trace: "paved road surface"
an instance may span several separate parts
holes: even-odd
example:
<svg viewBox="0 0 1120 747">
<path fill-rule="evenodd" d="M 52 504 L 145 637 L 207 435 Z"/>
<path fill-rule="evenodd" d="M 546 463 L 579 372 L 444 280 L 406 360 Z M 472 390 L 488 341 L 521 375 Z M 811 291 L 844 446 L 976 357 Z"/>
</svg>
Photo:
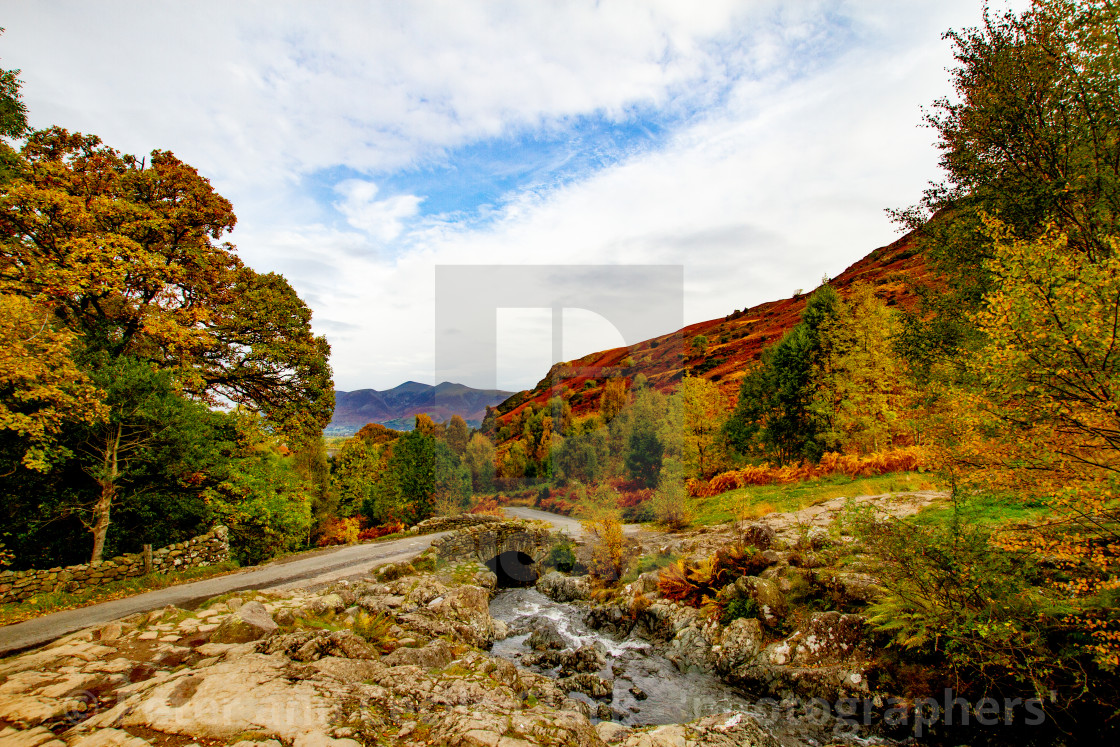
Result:
<svg viewBox="0 0 1120 747">
<path fill-rule="evenodd" d="M 224 576 L 183 584 L 122 599 L 55 613 L 0 628 L 0 656 L 38 646 L 72 632 L 134 614 L 170 605 L 187 606 L 227 592 L 254 589 L 283 589 L 321 584 L 366 573 L 375 566 L 408 558 L 428 547 L 434 539 L 447 533 L 440 533 L 308 553 Z"/>
<path fill-rule="evenodd" d="M 581 538 L 583 533 L 580 520 L 530 508 L 520 507 L 504 507 L 503 511 L 508 515 L 518 518 L 545 521 L 550 523 L 556 531 L 563 531 L 573 538 Z M 637 524 L 624 524 L 623 529 L 626 534 L 635 534 L 643 529 L 645 525 Z"/>
</svg>

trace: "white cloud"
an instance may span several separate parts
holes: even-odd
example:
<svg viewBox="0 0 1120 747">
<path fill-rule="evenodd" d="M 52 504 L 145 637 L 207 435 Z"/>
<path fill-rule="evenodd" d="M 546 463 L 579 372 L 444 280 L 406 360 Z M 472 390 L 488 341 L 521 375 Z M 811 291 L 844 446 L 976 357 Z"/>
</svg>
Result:
<svg viewBox="0 0 1120 747">
<path fill-rule="evenodd" d="M 404 222 L 418 214 L 423 198 L 412 195 L 397 195 L 381 200 L 375 199 L 379 189 L 375 183 L 358 179 L 347 179 L 336 184 L 334 189 L 343 199 L 334 206 L 342 213 L 351 226 L 364 232 L 371 237 L 381 242 L 387 243 L 398 237 L 404 229 Z"/>
</svg>

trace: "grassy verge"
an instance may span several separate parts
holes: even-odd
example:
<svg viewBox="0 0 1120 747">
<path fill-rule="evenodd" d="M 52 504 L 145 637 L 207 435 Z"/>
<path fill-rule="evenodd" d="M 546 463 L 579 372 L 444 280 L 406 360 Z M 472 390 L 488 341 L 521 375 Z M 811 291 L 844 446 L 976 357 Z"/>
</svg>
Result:
<svg viewBox="0 0 1120 747">
<path fill-rule="evenodd" d="M 756 518 L 771 512 L 790 512 L 836 498 L 922 490 L 935 490 L 940 488 L 930 475 L 913 472 L 905 472 L 865 478 L 835 475 L 796 483 L 760 486 L 750 486 L 729 491 L 712 497 L 690 499 L 695 515 L 691 525 L 698 526 L 724 523 L 739 518 Z"/>
<path fill-rule="evenodd" d="M 1020 496 L 1015 494 L 993 492 L 966 496 L 958 500 L 956 506 L 951 503 L 940 503 L 926 508 L 914 518 L 917 523 L 927 525 L 945 524 L 952 520 L 954 513 L 959 511 L 959 515 L 963 523 L 970 525 L 986 525 L 991 526 L 1034 522 L 1053 512 L 1042 499 Z"/>
<path fill-rule="evenodd" d="M 0 604 L 0 625 L 7 625 L 54 612 L 82 607 L 207 578 L 223 575 L 239 569 L 233 560 L 221 563 L 168 574 L 155 573 L 108 583 L 74 592 L 61 592 L 41 593 L 20 603 Z"/>
</svg>

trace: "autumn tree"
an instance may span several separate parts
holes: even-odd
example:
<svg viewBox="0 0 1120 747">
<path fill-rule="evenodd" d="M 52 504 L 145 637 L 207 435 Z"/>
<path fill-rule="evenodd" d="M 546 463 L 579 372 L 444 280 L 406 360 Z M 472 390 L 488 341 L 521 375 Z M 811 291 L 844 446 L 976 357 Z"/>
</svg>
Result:
<svg viewBox="0 0 1120 747">
<path fill-rule="evenodd" d="M 219 243 L 236 222 L 231 206 L 195 170 L 165 151 L 154 151 L 146 162 L 104 146 L 98 138 L 54 128 L 29 134 L 23 148 L 17 177 L 0 188 L 0 291 L 23 296 L 50 310 L 56 323 L 76 334 L 85 349 L 117 358 L 125 355 L 173 372 L 183 391 L 206 401 L 242 404 L 261 411 L 275 428 L 295 438 L 318 435 L 333 410 L 333 386 L 327 360 L 329 345 L 310 330 L 310 311 L 280 275 L 255 273 L 240 262 L 229 243 Z"/>
<path fill-rule="evenodd" d="M 630 477 L 643 487 L 653 487 L 657 484 L 661 471 L 665 447 L 660 436 L 660 427 L 664 417 L 665 406 L 662 395 L 647 387 L 640 387 L 631 408 L 630 432 L 624 463 Z"/>
<path fill-rule="evenodd" d="M 605 423 L 610 423 L 623 409 L 629 400 L 626 388 L 626 380 L 622 378 L 611 378 L 606 381 L 600 400 L 600 413 Z"/>
<path fill-rule="evenodd" d="M 945 181 L 931 185 L 920 204 L 893 214 L 907 229 L 920 229 L 920 246 L 948 285 L 928 295 L 923 313 L 908 316 L 904 346 L 909 357 L 927 368 L 934 359 L 952 361 L 962 346 L 979 344 L 963 310 L 976 310 L 994 280 L 985 268 L 985 260 L 993 256 L 993 245 L 984 225 L 983 215 L 995 216 L 1023 240 L 1039 237 L 1049 224 L 1067 236 L 1068 247 L 1091 262 L 1107 256 L 1112 250 L 1107 237 L 1120 233 L 1120 172 L 1117 168 L 1117 144 L 1120 140 L 1120 50 L 1115 33 L 1120 23 L 1120 7 L 1112 0 L 1035 0 L 1026 12 L 994 15 L 986 10 L 981 26 L 947 32 L 957 64 L 950 72 L 956 96 L 937 100 L 925 121 L 937 132 Z"/>
<path fill-rule="evenodd" d="M 367 423 L 354 435 L 367 443 L 373 445 L 390 442 L 399 437 L 400 432 L 389 428 L 379 423 Z"/>
<path fill-rule="evenodd" d="M 717 385 L 709 380 L 689 376 L 683 380 L 677 394 L 682 403 L 683 447 L 683 463 L 687 472 L 692 476 L 705 477 L 714 472 L 722 463 L 723 445 L 722 430 L 726 416 L 726 407 Z"/>
<path fill-rule="evenodd" d="M 692 351 L 695 355 L 702 356 L 706 354 L 708 346 L 708 338 L 704 335 L 697 335 L 692 338 L 690 343 Z"/>
<path fill-rule="evenodd" d="M 587 429 L 579 427 L 563 440 L 556 457 L 557 478 L 567 481 L 577 481 L 581 483 L 594 483 L 603 477 L 609 458 L 608 436 L 606 429 L 600 427 Z"/>
<path fill-rule="evenodd" d="M 0 138 L 20 138 L 27 130 L 27 111 L 20 90 L 19 70 L 10 70 L 0 69 Z M 0 139 L 0 184 L 9 180 L 14 173 L 19 160 L 18 155 L 9 144 Z M 0 34 L 4 29 L 0 28 Z"/>
<path fill-rule="evenodd" d="M 427 436 L 434 437 L 439 433 L 439 428 L 428 413 L 420 413 L 415 415 L 414 424 L 414 430 Z"/>
<path fill-rule="evenodd" d="M 447 440 L 448 444 L 459 458 L 464 455 L 470 439 L 470 429 L 463 418 L 457 414 L 452 416 L 447 428 Z"/>
<path fill-rule="evenodd" d="M 473 485 L 473 492 L 486 492 L 493 489 L 496 470 L 496 449 L 487 437 L 480 433 L 475 433 L 467 445 L 464 457 L 464 461 L 470 471 Z"/>
<path fill-rule="evenodd" d="M 258 413 L 240 409 L 222 417 L 231 422 L 233 432 L 228 445 L 221 443 L 228 457 L 217 472 L 221 478 L 215 484 L 207 485 L 202 492 L 211 520 L 229 527 L 231 548 L 235 558 L 243 564 L 259 563 L 278 554 L 294 550 L 306 542 L 312 526 L 314 497 L 296 470 L 292 460 L 284 456 L 285 449 L 275 434 L 269 433 Z"/>
<path fill-rule="evenodd" d="M 353 516 L 360 512 L 371 494 L 371 487 L 379 479 L 381 474 L 387 467 L 387 460 L 392 451 L 391 447 L 386 447 L 384 443 L 374 443 L 358 436 L 345 440 L 335 459 L 331 473 L 331 489 L 336 501 L 338 515 L 344 517 Z"/>
<path fill-rule="evenodd" d="M 55 128 L 28 134 L 11 179 L 0 185 L 0 295 L 20 298 L 44 311 L 46 341 L 67 335 L 74 362 L 91 377 L 100 380 L 109 411 L 93 438 L 81 436 L 84 426 L 77 418 L 72 438 L 82 445 L 86 471 L 93 479 L 92 521 L 95 558 L 105 546 L 109 517 L 127 482 L 125 464 L 134 463 L 165 425 L 152 412 L 181 412 L 190 403 L 238 405 L 263 413 L 270 429 L 297 449 L 319 438 L 334 406 L 326 339 L 311 334 L 310 312 L 281 275 L 256 273 L 243 265 L 223 238 L 236 222 L 230 205 L 193 169 L 167 152 L 154 151 L 148 161 L 120 154 L 95 138 Z M 146 383 L 139 388 L 143 401 L 132 399 L 114 376 L 126 370 L 125 380 L 162 375 L 159 397 Z M 75 495 L 76 506 L 91 503 Z M 60 358 L 60 373 L 69 365 Z M 27 389 L 12 396 L 28 397 Z M 144 489 L 138 482 L 127 489 Z"/>
<path fill-rule="evenodd" d="M 864 283 L 857 283 L 846 301 L 840 304 L 836 314 L 822 323 L 819 333 L 819 351 L 812 372 L 814 387 L 810 409 L 821 425 L 820 441 L 825 448 L 847 452 L 872 453 L 888 447 L 908 429 L 904 416 L 909 403 L 909 386 L 907 373 L 894 348 L 894 340 L 900 329 L 898 315 L 875 295 L 873 287 Z"/>
</svg>

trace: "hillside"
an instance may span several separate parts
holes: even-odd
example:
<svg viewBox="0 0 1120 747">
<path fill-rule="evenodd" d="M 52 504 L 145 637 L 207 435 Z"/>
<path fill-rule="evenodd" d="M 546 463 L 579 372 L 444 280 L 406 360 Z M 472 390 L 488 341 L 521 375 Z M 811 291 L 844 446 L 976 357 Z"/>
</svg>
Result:
<svg viewBox="0 0 1120 747">
<path fill-rule="evenodd" d="M 509 397 L 510 392 L 495 390 L 479 390 L 460 384 L 444 382 L 436 386 L 408 381 L 389 390 L 364 389 L 351 391 L 336 391 L 334 416 L 326 431 L 329 435 L 349 435 L 370 422 L 385 424 L 400 430 L 411 430 L 413 417 L 420 413 L 427 413 L 437 422 L 449 420 L 453 415 L 458 415 L 473 425 L 477 425 L 485 415 L 486 408 L 497 404 Z"/>
<path fill-rule="evenodd" d="M 764 348 L 774 343 L 796 325 L 812 291 L 792 297 L 764 303 L 745 310 L 737 310 L 725 317 L 692 324 L 676 332 L 630 346 L 605 350 L 554 366 L 534 389 L 516 394 L 497 407 L 500 421 L 530 403 L 541 404 L 565 390 L 571 393 L 570 401 L 574 412 L 578 415 L 597 410 L 606 378 L 621 376 L 632 377 L 641 372 L 659 390 L 671 389 L 687 373 L 717 382 L 730 403 L 734 401 L 744 372 L 759 359 Z M 856 282 L 871 283 L 888 305 L 910 308 L 918 301 L 912 284 L 929 284 L 930 274 L 923 256 L 917 252 L 916 235 L 912 232 L 892 243 L 873 251 L 829 282 L 844 296 Z M 574 376 L 553 387 L 553 379 L 561 368 L 600 368 L 599 376 Z M 708 344 L 704 355 L 694 354 L 689 343 L 697 335 L 706 336 Z"/>
</svg>

